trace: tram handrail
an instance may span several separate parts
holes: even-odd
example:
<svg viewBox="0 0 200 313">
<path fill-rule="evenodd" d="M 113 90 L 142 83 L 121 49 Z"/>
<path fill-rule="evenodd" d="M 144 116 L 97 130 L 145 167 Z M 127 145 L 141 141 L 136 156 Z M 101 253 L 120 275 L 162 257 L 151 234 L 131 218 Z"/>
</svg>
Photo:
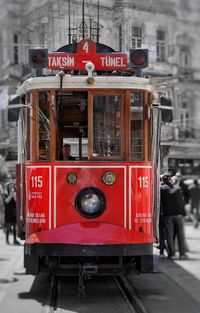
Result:
<svg viewBox="0 0 200 313">
<path fill-rule="evenodd" d="M 9 105 L 8 108 L 9 109 L 21 108 L 25 107 L 26 109 L 26 107 L 32 109 L 32 105 L 19 104 L 15 104 L 13 105 Z"/>
</svg>

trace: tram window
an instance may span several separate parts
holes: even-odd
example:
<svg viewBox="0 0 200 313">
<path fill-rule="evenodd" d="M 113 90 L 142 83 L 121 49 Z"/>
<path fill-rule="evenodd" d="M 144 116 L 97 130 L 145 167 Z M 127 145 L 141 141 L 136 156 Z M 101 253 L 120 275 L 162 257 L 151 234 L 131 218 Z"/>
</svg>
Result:
<svg viewBox="0 0 200 313">
<path fill-rule="evenodd" d="M 122 135 L 121 131 L 122 127 L 121 128 L 122 120 L 121 122 L 122 110 L 122 97 L 115 95 L 95 95 L 93 98 L 93 157 L 121 157 L 121 139 Z"/>
<path fill-rule="evenodd" d="M 87 96 L 88 98 L 87 92 L 83 91 L 66 91 L 68 92 L 63 92 L 61 98 L 58 92 L 57 97 L 57 106 L 58 128 L 57 137 L 57 150 L 56 154 L 59 161 L 59 157 L 63 144 L 71 144 L 71 155 L 76 158 L 76 160 L 88 160 L 88 127 Z"/>
<path fill-rule="evenodd" d="M 50 118 L 49 114 L 50 102 L 50 96 L 49 92 L 45 91 L 46 92 L 40 92 L 39 95 L 39 112 L 38 110 L 39 117 L 38 115 L 39 123 L 39 160 L 49 160 L 50 158 Z"/>
<path fill-rule="evenodd" d="M 130 108 L 131 112 L 131 159 L 134 160 L 142 160 L 144 159 L 143 138 L 144 137 L 143 130 L 143 100 L 142 93 L 138 92 L 135 92 L 131 94 L 131 104 Z"/>
</svg>

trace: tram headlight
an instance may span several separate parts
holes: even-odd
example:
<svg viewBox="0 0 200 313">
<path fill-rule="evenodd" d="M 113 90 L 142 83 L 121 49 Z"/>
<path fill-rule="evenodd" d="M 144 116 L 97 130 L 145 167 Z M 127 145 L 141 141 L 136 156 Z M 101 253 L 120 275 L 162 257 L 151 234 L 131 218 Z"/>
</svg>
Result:
<svg viewBox="0 0 200 313">
<path fill-rule="evenodd" d="M 101 215 L 104 211 L 106 207 L 106 199 L 104 193 L 100 190 L 94 187 L 89 187 L 80 191 L 77 196 L 75 200 L 75 207 L 79 214 L 87 218 L 95 218 Z"/>
</svg>

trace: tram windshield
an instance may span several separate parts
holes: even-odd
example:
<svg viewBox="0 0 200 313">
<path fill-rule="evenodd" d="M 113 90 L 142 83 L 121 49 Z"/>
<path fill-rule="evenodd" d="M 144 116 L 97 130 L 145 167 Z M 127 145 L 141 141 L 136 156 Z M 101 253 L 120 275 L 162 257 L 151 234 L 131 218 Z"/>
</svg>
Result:
<svg viewBox="0 0 200 313">
<path fill-rule="evenodd" d="M 63 145 L 68 144 L 71 146 L 71 154 L 75 159 L 75 161 L 88 160 L 124 160 L 137 161 L 150 160 L 151 156 L 151 120 L 149 112 L 150 94 L 140 91 L 125 91 L 111 90 L 113 91 L 99 90 L 86 91 L 80 90 L 63 90 L 61 96 L 58 90 L 50 90 L 34 92 L 31 98 L 33 98 L 34 107 L 33 116 L 37 117 L 32 119 L 27 117 L 27 148 L 27 157 L 35 161 L 57 161 L 62 160 L 61 155 Z"/>
<path fill-rule="evenodd" d="M 56 124 L 57 132 L 56 136 L 57 140 L 56 150 L 57 150 L 56 156 L 58 160 L 60 153 L 64 144 L 69 144 L 71 147 L 71 155 L 77 159 L 75 160 L 84 160 L 88 158 L 88 96 L 87 92 L 80 92 L 63 92 L 61 97 L 57 93 L 57 126 Z"/>
<path fill-rule="evenodd" d="M 110 157 L 112 156 L 119 157 L 121 156 L 121 151 L 122 125 L 122 118 L 121 120 L 122 112 L 122 101 L 121 96 L 111 95 L 95 95 L 93 99 L 93 156 Z"/>
</svg>

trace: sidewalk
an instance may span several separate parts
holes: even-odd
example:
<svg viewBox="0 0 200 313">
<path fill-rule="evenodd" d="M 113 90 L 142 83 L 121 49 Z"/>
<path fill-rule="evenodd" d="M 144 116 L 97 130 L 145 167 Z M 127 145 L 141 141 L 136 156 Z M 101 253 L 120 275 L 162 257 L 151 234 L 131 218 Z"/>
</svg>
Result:
<svg viewBox="0 0 200 313">
<path fill-rule="evenodd" d="M 3 230 L 4 229 L 0 229 L 0 282 L 9 280 L 12 276 L 13 274 L 13 270 L 20 266 L 22 267 L 23 265 L 23 242 L 21 241 L 22 245 L 17 245 L 9 244 L 11 245 L 6 244 L 5 234 Z M 20 262 L 22 264 L 17 264 Z M 11 237 L 11 241 L 12 243 L 12 239 Z"/>
<path fill-rule="evenodd" d="M 156 270 L 163 272 L 175 282 L 179 286 L 189 293 L 194 300 L 200 304 L 200 228 L 194 228 L 191 223 L 186 223 L 185 227 L 186 235 L 186 240 L 190 251 L 186 253 L 190 258 L 186 260 L 179 260 L 177 255 L 177 260 L 172 261 L 167 259 L 160 259 L 159 254 L 159 250 L 155 249 L 154 253 L 155 253 L 154 257 L 155 267 Z"/>
<path fill-rule="evenodd" d="M 14 271 L 23 267 L 23 242 L 22 245 L 12 245 L 14 244 L 6 245 L 5 234 L 3 230 L 4 229 L 0 229 L 0 304 L 2 300 L 5 296 L 6 296 L 8 288 L 11 286 L 12 282 L 16 281 L 16 279 L 14 276 Z"/>
</svg>

